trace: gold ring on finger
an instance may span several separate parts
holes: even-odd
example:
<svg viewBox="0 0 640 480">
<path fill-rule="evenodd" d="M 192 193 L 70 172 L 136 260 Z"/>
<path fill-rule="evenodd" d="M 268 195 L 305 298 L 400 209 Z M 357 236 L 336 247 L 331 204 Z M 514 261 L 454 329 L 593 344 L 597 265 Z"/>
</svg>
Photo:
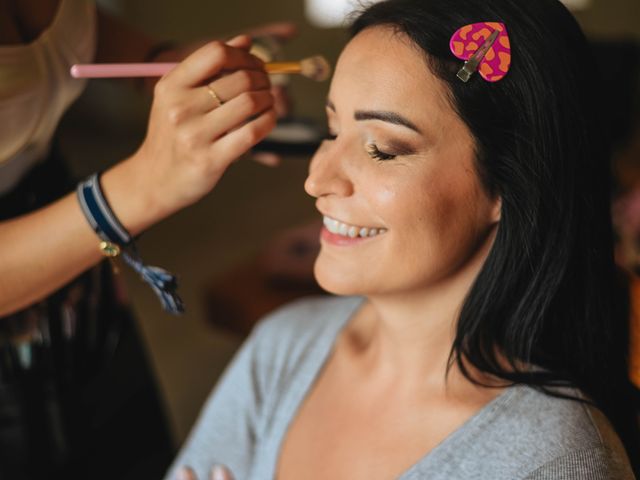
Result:
<svg viewBox="0 0 640 480">
<path fill-rule="evenodd" d="M 206 87 L 209 94 L 215 103 L 215 107 L 214 108 L 220 107 L 223 103 L 222 101 L 213 89 L 209 83 Z"/>
</svg>

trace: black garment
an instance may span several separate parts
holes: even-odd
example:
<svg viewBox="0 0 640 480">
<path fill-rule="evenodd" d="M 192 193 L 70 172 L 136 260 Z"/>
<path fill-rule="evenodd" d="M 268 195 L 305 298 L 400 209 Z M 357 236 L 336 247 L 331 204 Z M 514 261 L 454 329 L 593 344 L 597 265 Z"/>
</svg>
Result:
<svg viewBox="0 0 640 480">
<path fill-rule="evenodd" d="M 135 322 L 126 306 L 118 301 L 109 263 L 103 262 L 43 301 L 11 316 L 0 319 L 0 480 L 83 479 L 160 479 L 172 458 L 171 440 L 153 376 Z M 0 220 L 12 218 L 36 209 L 73 190 L 75 184 L 60 158 L 54 154 L 46 162 L 38 166 L 10 193 L 0 198 Z"/>
</svg>

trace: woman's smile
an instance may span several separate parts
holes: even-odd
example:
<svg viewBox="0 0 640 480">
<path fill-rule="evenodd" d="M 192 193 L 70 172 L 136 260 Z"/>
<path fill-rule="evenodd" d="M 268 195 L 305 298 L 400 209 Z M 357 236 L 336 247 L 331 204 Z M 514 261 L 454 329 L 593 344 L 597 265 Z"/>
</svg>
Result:
<svg viewBox="0 0 640 480">
<path fill-rule="evenodd" d="M 350 245 L 359 240 L 366 240 L 386 233 L 387 229 L 379 227 L 365 227 L 343 222 L 334 218 L 324 215 L 323 218 L 324 227 L 322 230 L 322 238 L 332 243 L 338 243 L 341 245 Z M 351 242 L 344 243 L 345 240 L 351 240 Z"/>
</svg>

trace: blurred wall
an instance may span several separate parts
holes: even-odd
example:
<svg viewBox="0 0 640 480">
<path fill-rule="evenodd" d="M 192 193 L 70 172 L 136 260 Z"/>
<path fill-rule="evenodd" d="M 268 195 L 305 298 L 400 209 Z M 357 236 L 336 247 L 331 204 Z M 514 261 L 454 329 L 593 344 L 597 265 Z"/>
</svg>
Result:
<svg viewBox="0 0 640 480">
<path fill-rule="evenodd" d="M 178 214 L 147 232 L 139 242 L 144 256 L 151 263 L 160 265 L 180 274 L 182 293 L 188 305 L 188 314 L 178 319 L 162 313 L 155 298 L 139 280 L 125 272 L 125 278 L 165 402 L 176 445 L 183 441 L 204 399 L 241 340 L 213 329 L 206 321 L 202 298 L 207 285 L 230 269 L 250 258 L 265 241 L 282 228 L 317 217 L 311 201 L 302 190 L 308 158 L 290 156 L 279 169 L 271 170 L 246 160 L 235 164 L 212 194 L 197 205 Z M 103 0 L 104 6 L 130 23 L 159 38 L 183 41 L 204 37 L 222 36 L 267 22 L 290 19 L 300 26 L 300 37 L 285 48 L 288 58 L 301 58 L 318 52 L 327 56 L 333 64 L 346 37 L 341 29 L 322 30 L 309 26 L 305 18 L 303 0 L 236 0 L 232 2 L 200 0 Z M 116 81 L 92 81 L 85 94 L 64 119 L 61 131 L 62 145 L 77 173 L 83 175 L 107 166 L 132 153 L 143 139 L 149 100 Z M 599 39 L 640 38 L 640 0 L 593 0 L 591 8 L 576 14 L 589 35 Z M 290 89 L 296 101 L 296 113 L 324 121 L 323 107 L 328 85 L 295 78 Z"/>
<path fill-rule="evenodd" d="M 636 0 L 592 0 L 591 5 L 587 8 L 574 13 L 576 17 L 588 35 L 595 39 L 624 39 L 633 38 L 640 41 L 640 1 Z"/>
</svg>

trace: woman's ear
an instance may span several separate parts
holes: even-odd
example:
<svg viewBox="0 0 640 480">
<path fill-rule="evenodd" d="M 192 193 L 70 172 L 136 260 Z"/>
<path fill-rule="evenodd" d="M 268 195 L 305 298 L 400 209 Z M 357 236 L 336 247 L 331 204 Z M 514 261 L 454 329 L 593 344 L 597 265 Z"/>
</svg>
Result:
<svg viewBox="0 0 640 480">
<path fill-rule="evenodd" d="M 491 214 L 491 218 L 493 222 L 498 223 L 500 222 L 501 216 L 502 201 L 500 196 L 496 196 L 493 203 Z"/>
</svg>

